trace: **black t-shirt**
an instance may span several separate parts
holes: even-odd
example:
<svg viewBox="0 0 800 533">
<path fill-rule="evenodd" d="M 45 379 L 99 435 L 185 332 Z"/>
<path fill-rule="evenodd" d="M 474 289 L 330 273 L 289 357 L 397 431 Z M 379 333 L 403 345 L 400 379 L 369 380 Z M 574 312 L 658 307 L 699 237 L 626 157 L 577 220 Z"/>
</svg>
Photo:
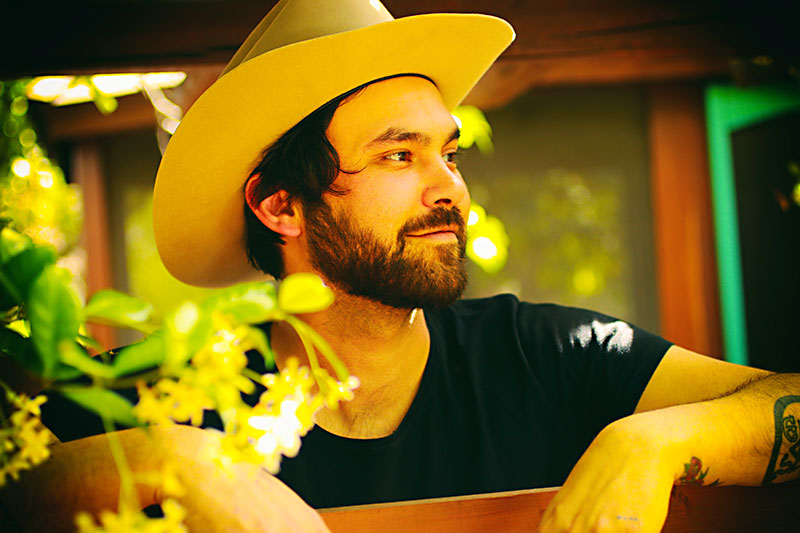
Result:
<svg viewBox="0 0 800 533">
<path fill-rule="evenodd" d="M 552 305 L 522 303 L 509 294 L 486 299 L 460 301 L 443 311 L 424 310 L 431 337 L 429 358 L 415 399 L 398 428 L 391 435 L 375 439 L 347 439 L 315 426 L 303 440 L 298 457 L 284 460 L 279 477 L 315 508 L 471 494 L 560 485 L 598 432 L 609 423 L 632 413 L 646 385 L 670 344 L 662 338 L 615 319 L 589 311 Z"/>
<path fill-rule="evenodd" d="M 429 358 L 416 396 L 398 428 L 388 437 L 358 440 L 339 437 L 315 426 L 303 440 L 298 457 L 283 460 L 279 477 L 315 508 L 439 497 L 561 485 L 576 462 L 599 431 L 609 423 L 632 413 L 645 387 L 670 344 L 659 337 L 615 319 L 589 311 L 546 304 L 522 303 L 509 294 L 491 298 L 460 301 L 445 310 L 424 310 L 431 339 Z M 46 393 L 51 398 L 41 407 L 44 422 L 63 442 L 103 432 L 100 419 L 53 392 Z M 203 426 L 222 428 L 217 413 L 207 412 Z M 249 358 L 253 370 L 265 373 L 261 356 Z M 135 403 L 135 390 L 121 391 Z M 258 392 L 245 399 L 252 404 L 258 400 Z"/>
</svg>

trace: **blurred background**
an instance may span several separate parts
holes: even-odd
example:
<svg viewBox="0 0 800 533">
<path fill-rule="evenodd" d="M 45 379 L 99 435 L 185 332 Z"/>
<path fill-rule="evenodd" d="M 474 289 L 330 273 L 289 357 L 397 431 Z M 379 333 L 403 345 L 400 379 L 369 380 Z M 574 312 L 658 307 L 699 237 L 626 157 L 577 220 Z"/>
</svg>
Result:
<svg viewBox="0 0 800 533">
<path fill-rule="evenodd" d="M 526 300 L 586 307 L 628 320 L 688 348 L 717 357 L 778 371 L 800 371 L 800 348 L 790 332 L 798 325 L 800 284 L 800 7 L 785 2 L 419 0 L 383 1 L 395 17 L 431 12 L 481 12 L 503 17 L 514 25 L 518 38 L 471 93 L 459 115 L 476 139 L 459 163 L 475 202 L 468 297 L 511 292 Z M 60 250 L 63 264 L 73 270 L 85 296 L 110 287 L 142 297 L 164 311 L 186 298 L 200 298 L 205 292 L 174 281 L 159 262 L 152 236 L 152 190 L 160 155 L 185 110 L 217 76 L 244 38 L 275 2 L 205 0 L 8 3 L 2 5 L 0 119 L 0 218 Z M 94 332 L 108 348 L 132 341 L 115 331 L 99 329 Z"/>
</svg>

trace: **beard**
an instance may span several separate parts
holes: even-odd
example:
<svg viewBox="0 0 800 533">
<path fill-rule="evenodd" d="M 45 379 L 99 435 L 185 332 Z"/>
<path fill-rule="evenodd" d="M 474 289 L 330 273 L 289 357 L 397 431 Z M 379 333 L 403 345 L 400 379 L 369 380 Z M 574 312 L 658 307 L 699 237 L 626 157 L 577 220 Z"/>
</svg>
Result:
<svg viewBox="0 0 800 533">
<path fill-rule="evenodd" d="M 370 228 L 358 226 L 345 214 L 334 214 L 329 205 L 323 201 L 306 208 L 308 246 L 311 265 L 332 284 L 350 295 L 363 297 L 393 308 L 410 309 L 421 307 L 442 308 L 451 305 L 460 297 L 467 284 L 465 252 L 466 248 L 466 225 L 458 208 L 438 207 L 423 215 L 407 222 L 398 232 L 395 242 L 390 244 L 383 243 Z M 456 226 L 457 243 L 423 243 L 410 249 L 407 245 L 407 235 L 444 226 Z"/>
</svg>

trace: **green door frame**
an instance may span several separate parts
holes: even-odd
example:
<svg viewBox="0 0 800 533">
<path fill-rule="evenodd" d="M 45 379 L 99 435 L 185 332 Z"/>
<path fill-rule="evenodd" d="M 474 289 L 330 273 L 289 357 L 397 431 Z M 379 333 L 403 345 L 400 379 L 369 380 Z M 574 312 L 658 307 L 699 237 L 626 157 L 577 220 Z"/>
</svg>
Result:
<svg viewBox="0 0 800 533">
<path fill-rule="evenodd" d="M 715 84 L 707 87 L 705 95 L 713 209 L 716 238 L 716 248 L 719 277 L 721 320 L 725 359 L 738 364 L 749 364 L 741 263 L 738 216 L 731 141 L 731 134 L 735 131 L 790 111 L 800 109 L 800 88 L 796 85 L 767 86 L 743 88 Z"/>
</svg>

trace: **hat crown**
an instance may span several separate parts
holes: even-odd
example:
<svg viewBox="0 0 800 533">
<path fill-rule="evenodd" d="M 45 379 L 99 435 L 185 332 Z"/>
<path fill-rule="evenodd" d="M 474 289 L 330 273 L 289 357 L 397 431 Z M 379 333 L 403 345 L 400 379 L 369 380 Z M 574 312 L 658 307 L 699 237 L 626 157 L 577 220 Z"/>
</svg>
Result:
<svg viewBox="0 0 800 533">
<path fill-rule="evenodd" d="M 250 34 L 223 71 L 223 75 L 246 61 L 275 49 L 303 41 L 357 29 L 376 24 L 393 20 L 392 16 L 379 0 L 280 0 L 269 12 Z"/>
</svg>

